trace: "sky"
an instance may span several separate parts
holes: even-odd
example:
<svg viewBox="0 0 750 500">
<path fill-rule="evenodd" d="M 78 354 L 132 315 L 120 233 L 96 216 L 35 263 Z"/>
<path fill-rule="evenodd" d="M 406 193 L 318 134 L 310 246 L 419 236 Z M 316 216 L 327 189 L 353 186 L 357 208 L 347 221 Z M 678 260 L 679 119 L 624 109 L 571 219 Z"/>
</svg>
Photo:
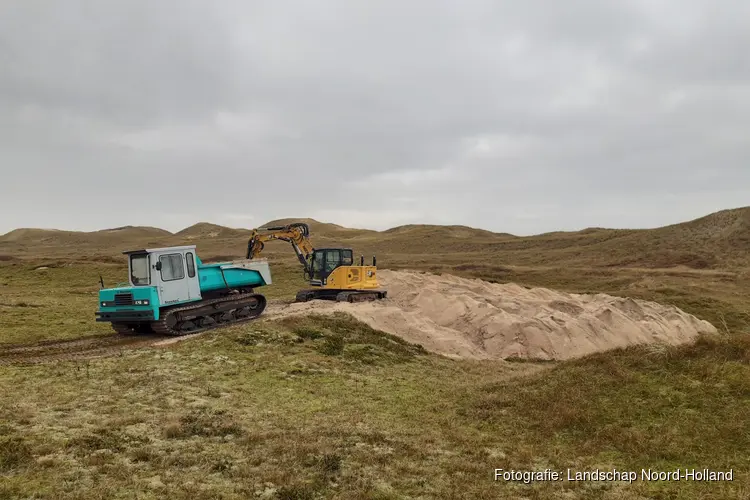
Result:
<svg viewBox="0 0 750 500">
<path fill-rule="evenodd" d="M 729 0 L 544 0 L 276 1 L 230 0 L 90 1 L 14 0 L 0 6 L 0 234 L 22 226 L 90 231 L 127 225 L 148 225 L 175 231 L 200 221 L 250 229 L 276 218 L 307 217 L 352 227 L 382 229 L 405 224 L 461 224 L 520 235 L 595 227 L 646 228 L 689 220 L 726 208 L 750 205 L 750 2 Z"/>
</svg>

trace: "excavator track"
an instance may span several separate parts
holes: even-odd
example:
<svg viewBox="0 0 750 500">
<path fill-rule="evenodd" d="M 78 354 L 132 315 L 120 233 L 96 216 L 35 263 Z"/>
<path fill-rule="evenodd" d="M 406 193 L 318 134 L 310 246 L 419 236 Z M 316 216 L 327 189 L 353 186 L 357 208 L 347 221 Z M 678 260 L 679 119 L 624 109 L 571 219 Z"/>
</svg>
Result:
<svg viewBox="0 0 750 500">
<path fill-rule="evenodd" d="M 220 327 L 246 322 L 256 318 L 262 314 L 267 304 L 266 298 L 262 295 L 253 293 L 243 293 L 217 299 L 198 302 L 199 303 L 164 310 L 159 320 L 150 323 L 150 327 L 153 332 L 161 335 L 180 336 L 189 335 Z"/>
<path fill-rule="evenodd" d="M 387 292 L 383 290 L 341 290 L 319 289 L 300 290 L 296 296 L 295 302 L 305 302 L 313 300 L 325 300 L 341 302 L 348 302 L 352 303 L 379 300 L 387 298 Z"/>
<path fill-rule="evenodd" d="M 386 297 L 385 292 L 373 291 L 374 292 L 362 291 L 356 291 L 352 292 L 347 291 L 341 292 L 336 296 L 336 300 L 340 302 L 350 302 L 348 303 L 366 302 L 380 300 Z"/>
</svg>

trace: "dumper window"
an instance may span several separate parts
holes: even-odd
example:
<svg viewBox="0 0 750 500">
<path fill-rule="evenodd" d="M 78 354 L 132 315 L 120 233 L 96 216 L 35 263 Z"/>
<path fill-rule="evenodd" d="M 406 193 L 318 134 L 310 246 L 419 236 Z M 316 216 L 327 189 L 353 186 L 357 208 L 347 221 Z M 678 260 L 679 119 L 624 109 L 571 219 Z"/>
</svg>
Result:
<svg viewBox="0 0 750 500">
<path fill-rule="evenodd" d="M 149 285 L 150 283 L 149 263 L 147 254 L 139 254 L 137 255 L 131 255 L 130 259 L 131 275 L 131 281 L 132 285 L 136 286 Z"/>
<path fill-rule="evenodd" d="M 188 273 L 188 277 L 191 278 L 195 277 L 195 265 L 192 251 L 185 254 L 186 261 Z"/>
<path fill-rule="evenodd" d="M 170 281 L 182 279 L 185 277 L 182 255 L 180 254 L 168 254 L 160 256 L 162 281 Z"/>
</svg>

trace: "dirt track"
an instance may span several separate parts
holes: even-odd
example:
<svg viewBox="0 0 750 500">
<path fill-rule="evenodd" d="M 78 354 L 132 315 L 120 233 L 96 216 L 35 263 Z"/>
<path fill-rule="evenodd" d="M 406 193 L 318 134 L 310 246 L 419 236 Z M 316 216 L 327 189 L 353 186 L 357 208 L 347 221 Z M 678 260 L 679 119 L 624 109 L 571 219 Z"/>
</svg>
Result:
<svg viewBox="0 0 750 500">
<path fill-rule="evenodd" d="M 117 333 L 92 335 L 73 339 L 43 341 L 35 343 L 11 344 L 0 344 L 0 365 L 19 364 L 35 364 L 49 362 L 91 359 L 115 355 L 121 351 L 149 347 L 165 347 L 178 342 L 194 338 L 210 331 L 176 337 L 153 334 L 122 335 Z M 286 311 L 289 305 L 284 303 L 270 303 L 261 319 L 271 319 L 286 315 Z"/>
<path fill-rule="evenodd" d="M 132 349 L 151 346 L 168 337 L 155 335 L 145 335 L 129 336 L 112 333 L 59 341 L 46 341 L 28 344 L 16 344 L 0 345 L 0 365 L 9 364 L 32 364 L 57 361 L 88 359 L 112 355 L 126 349 Z"/>
</svg>

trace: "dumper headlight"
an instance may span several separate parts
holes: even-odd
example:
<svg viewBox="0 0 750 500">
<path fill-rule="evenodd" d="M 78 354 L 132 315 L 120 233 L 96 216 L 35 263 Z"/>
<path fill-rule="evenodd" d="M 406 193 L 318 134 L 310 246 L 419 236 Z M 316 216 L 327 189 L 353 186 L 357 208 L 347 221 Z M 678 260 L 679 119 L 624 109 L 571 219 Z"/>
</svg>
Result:
<svg viewBox="0 0 750 500">
<path fill-rule="evenodd" d="M 105 301 L 101 302 L 101 306 L 103 307 L 107 307 L 107 302 L 103 302 Z"/>
</svg>

